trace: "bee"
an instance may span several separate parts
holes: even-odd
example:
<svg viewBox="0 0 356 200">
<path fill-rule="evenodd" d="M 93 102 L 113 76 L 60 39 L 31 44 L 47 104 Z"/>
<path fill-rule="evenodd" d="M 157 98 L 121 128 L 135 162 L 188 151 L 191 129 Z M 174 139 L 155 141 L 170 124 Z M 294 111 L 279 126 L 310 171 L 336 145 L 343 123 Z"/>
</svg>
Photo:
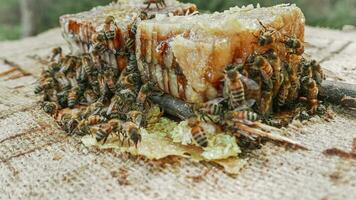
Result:
<svg viewBox="0 0 356 200">
<path fill-rule="evenodd" d="M 91 104 L 97 101 L 98 99 L 98 97 L 96 93 L 91 89 L 86 89 L 84 93 L 84 97 L 85 97 L 87 103 Z"/>
<path fill-rule="evenodd" d="M 225 71 L 229 71 L 234 70 L 238 71 L 240 73 L 245 76 L 248 76 L 248 73 L 246 69 L 245 70 L 245 65 L 241 63 L 236 63 L 234 64 L 230 64 L 225 67 Z"/>
<path fill-rule="evenodd" d="M 285 105 L 289 92 L 290 84 L 286 82 L 285 82 L 280 89 L 278 97 L 277 102 L 278 107 L 281 107 Z"/>
<path fill-rule="evenodd" d="M 61 116 L 59 124 L 63 129 L 64 131 L 70 135 L 72 135 L 74 130 L 76 129 L 79 123 L 77 119 L 71 114 L 67 113 L 66 113 Z"/>
<path fill-rule="evenodd" d="M 208 140 L 206 134 L 205 134 L 203 129 L 201 126 L 201 121 L 200 121 L 196 118 L 191 118 L 189 119 L 188 120 L 188 125 L 191 129 L 191 133 L 194 140 L 198 145 L 204 148 L 208 146 Z"/>
<path fill-rule="evenodd" d="M 106 118 L 101 116 L 102 115 L 92 115 L 88 117 L 87 120 L 81 121 L 83 123 L 88 126 L 94 125 L 106 122 L 107 120 Z"/>
<path fill-rule="evenodd" d="M 105 36 L 101 34 L 97 33 L 96 33 L 92 35 L 92 42 L 93 40 L 92 49 L 92 53 L 97 53 L 98 55 L 103 54 L 106 50 L 107 52 L 107 48 L 105 44 Z"/>
<path fill-rule="evenodd" d="M 273 91 L 263 91 L 261 96 L 260 107 L 260 114 L 264 116 L 268 116 L 270 114 L 271 110 L 272 101 L 273 97 Z"/>
<path fill-rule="evenodd" d="M 65 61 L 61 67 L 60 72 L 67 73 L 67 72 L 72 70 L 76 67 L 77 63 L 75 58 L 71 56 L 68 56 Z"/>
<path fill-rule="evenodd" d="M 316 81 L 311 79 L 308 86 L 308 93 L 307 98 L 309 102 L 310 110 L 310 111 L 313 115 L 317 110 L 318 106 L 318 102 L 319 104 L 317 97 L 318 99 L 318 91 L 319 93 L 318 87 Z"/>
<path fill-rule="evenodd" d="M 35 88 L 34 93 L 37 94 L 41 93 L 43 90 L 52 88 L 54 85 L 54 79 L 50 77 L 48 77 L 41 81 L 40 82 Z"/>
<path fill-rule="evenodd" d="M 114 40 L 115 38 L 116 33 L 115 31 L 115 27 L 112 27 L 116 25 L 115 22 L 115 18 L 112 16 L 107 16 L 104 22 L 104 33 L 107 40 Z"/>
<path fill-rule="evenodd" d="M 139 128 L 135 123 L 131 122 L 125 122 L 122 127 L 123 127 L 123 131 L 122 133 L 124 137 L 122 141 L 123 142 L 125 141 L 123 140 L 128 140 L 128 144 L 130 147 L 130 141 L 132 141 L 137 149 L 138 142 L 139 143 L 140 143 L 142 139 Z"/>
<path fill-rule="evenodd" d="M 112 16 L 107 16 L 104 22 L 103 33 L 105 36 L 106 41 L 107 39 L 109 49 L 115 49 L 114 41 L 116 37 L 116 27 L 115 18 Z"/>
<path fill-rule="evenodd" d="M 51 102 L 44 102 L 42 106 L 43 110 L 47 113 L 51 115 L 56 115 L 57 112 L 59 108 L 59 105 L 57 103 Z"/>
<path fill-rule="evenodd" d="M 274 91 L 277 91 L 278 91 L 283 81 L 283 74 L 281 73 L 282 67 L 282 63 L 276 52 L 272 49 L 270 49 L 266 51 L 263 56 L 266 58 L 272 67 L 273 71 L 273 75 L 271 77 L 273 84 Z M 273 94 L 275 95 L 276 92 Z"/>
<path fill-rule="evenodd" d="M 109 136 L 113 134 L 119 137 L 120 139 L 120 135 L 122 128 L 122 121 L 114 119 L 109 121 L 107 122 L 109 123 L 103 124 L 97 129 L 95 137 L 96 137 L 97 142 L 103 141 L 103 144 L 105 144 Z"/>
<path fill-rule="evenodd" d="M 290 52 L 294 54 L 302 55 L 304 52 L 304 44 L 298 39 L 294 37 L 287 36 L 287 38 L 284 42 L 286 48 L 289 49 Z"/>
<path fill-rule="evenodd" d="M 96 102 L 92 104 L 91 104 L 87 107 L 86 108 L 84 112 L 82 112 L 82 118 L 86 118 L 92 115 L 95 115 L 99 113 L 102 108 L 103 110 L 104 106 L 101 102 Z"/>
<path fill-rule="evenodd" d="M 93 69 L 93 64 L 91 60 L 89 55 L 83 55 L 82 58 L 82 65 L 86 74 L 86 75 L 90 75 Z"/>
<path fill-rule="evenodd" d="M 79 87 L 75 87 L 71 89 L 68 94 L 68 106 L 71 108 L 73 108 L 77 103 L 79 99 L 79 93 L 80 89 Z"/>
<path fill-rule="evenodd" d="M 222 98 L 217 98 L 215 99 L 214 99 L 204 103 L 198 104 L 199 110 L 207 114 L 212 115 L 222 115 L 224 113 L 225 109 L 222 103 L 226 99 Z"/>
<path fill-rule="evenodd" d="M 68 100 L 68 96 L 69 90 L 62 90 L 62 91 L 57 93 L 58 102 L 61 107 L 67 107 Z"/>
<path fill-rule="evenodd" d="M 250 122 L 254 122 L 259 120 L 259 117 L 257 113 L 250 111 L 230 111 L 226 113 L 224 118 L 227 120 L 237 122 L 245 122 L 243 123 Z"/>
<path fill-rule="evenodd" d="M 145 121 L 144 117 L 145 119 L 145 117 L 143 113 L 139 111 L 130 111 L 129 113 L 128 111 L 127 117 L 128 115 L 128 119 L 129 119 L 133 122 L 139 127 L 141 127 Z"/>
<path fill-rule="evenodd" d="M 100 76 L 98 78 L 99 86 L 100 96 L 99 100 L 104 100 L 108 98 L 110 93 L 110 90 L 107 83 L 105 81 L 104 77 Z"/>
<path fill-rule="evenodd" d="M 147 5 L 146 9 L 149 9 L 151 4 L 153 3 L 156 4 L 157 9 L 160 9 L 160 5 L 163 9 L 163 7 L 167 7 L 166 6 L 165 0 L 148 0 L 144 1 L 144 4 L 148 4 Z"/>
<path fill-rule="evenodd" d="M 258 21 L 261 26 L 262 26 L 263 30 L 257 38 L 257 44 L 260 46 L 264 46 L 269 45 L 277 41 L 277 37 L 275 36 L 277 32 L 278 31 L 270 28 L 267 28 L 259 19 Z"/>
<path fill-rule="evenodd" d="M 116 83 L 114 82 L 116 82 L 114 73 L 113 72 L 108 70 L 109 71 L 105 71 L 104 74 L 104 82 L 105 80 L 107 87 L 108 85 L 108 89 L 112 92 L 115 92 L 116 88 Z"/>
<path fill-rule="evenodd" d="M 54 77 L 56 72 L 58 72 L 60 70 L 60 66 L 59 64 L 55 62 L 51 62 L 46 70 L 47 73 L 48 71 L 49 76 Z M 41 75 L 43 76 L 42 73 Z M 45 74 L 44 76 L 46 76 Z"/>
<path fill-rule="evenodd" d="M 262 56 L 259 55 L 255 57 L 254 62 L 252 67 L 255 68 L 259 69 L 261 70 L 261 74 L 265 77 L 270 78 L 272 77 L 274 72 L 273 69 L 273 68 L 266 58 L 265 58 Z"/>
<path fill-rule="evenodd" d="M 63 72 L 58 72 L 55 74 L 55 78 L 62 90 L 69 90 L 71 88 L 71 84 L 67 77 L 66 76 Z"/>
<path fill-rule="evenodd" d="M 57 48 L 53 48 L 51 52 L 52 54 L 50 58 L 50 61 L 59 61 L 61 60 L 63 55 L 62 54 L 62 48 L 60 47 L 55 47 Z"/>
<path fill-rule="evenodd" d="M 139 104 L 143 106 L 148 100 L 148 98 L 151 94 L 156 93 L 160 93 L 160 92 L 157 88 L 153 82 L 147 82 L 149 83 L 145 83 L 140 89 L 137 96 L 136 101 Z"/>
<path fill-rule="evenodd" d="M 317 81 L 315 82 L 319 85 L 321 84 L 324 79 L 325 81 L 325 75 L 322 69 L 320 64 L 319 63 L 318 64 L 316 60 L 312 60 L 310 63 L 310 65 L 312 72 L 313 79 Z"/>
<path fill-rule="evenodd" d="M 253 90 L 258 90 L 259 86 L 252 80 L 247 78 L 239 73 L 240 72 L 230 70 L 225 73 L 225 78 L 224 89 L 223 94 L 224 98 L 228 100 L 228 105 L 230 109 L 235 109 L 241 105 L 245 103 L 245 91 L 244 87 L 243 82 L 245 83 L 247 88 Z"/>
<path fill-rule="evenodd" d="M 137 87 L 138 83 L 140 82 L 140 78 L 138 74 L 134 73 L 130 74 L 126 76 L 123 76 L 120 81 L 120 82 L 124 87 L 129 88 L 133 88 Z"/>
<path fill-rule="evenodd" d="M 289 98 L 290 99 L 294 100 L 295 99 L 298 97 L 298 92 L 300 88 L 300 81 L 298 75 L 294 73 L 295 74 L 291 74 L 290 79 L 290 85 Z"/>
</svg>

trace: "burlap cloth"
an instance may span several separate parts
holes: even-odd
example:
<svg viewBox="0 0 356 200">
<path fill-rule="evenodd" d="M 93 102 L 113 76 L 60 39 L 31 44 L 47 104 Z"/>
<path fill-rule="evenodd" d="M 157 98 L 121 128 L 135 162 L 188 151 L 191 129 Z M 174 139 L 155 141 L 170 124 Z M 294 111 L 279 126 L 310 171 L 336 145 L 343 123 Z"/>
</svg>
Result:
<svg viewBox="0 0 356 200">
<path fill-rule="evenodd" d="M 60 36 L 59 29 L 54 29 L 37 37 L 18 41 L 0 43 L 0 57 L 13 61 L 34 75 L 19 78 L 9 75 L 0 79 L 0 199 L 351 199 L 356 199 L 356 160 L 327 156 L 322 153 L 327 148 L 335 147 L 350 151 L 352 139 L 356 137 L 356 118 L 344 112 L 337 111 L 335 118 L 331 123 L 316 119 L 299 127 L 289 127 L 289 137 L 301 142 L 308 147 L 309 151 L 291 150 L 269 143 L 249 157 L 248 165 L 236 176 L 229 176 L 220 169 L 210 164 L 195 163 L 185 160 L 177 161 L 171 164 L 163 165 L 159 162 L 149 162 L 108 151 L 104 152 L 86 148 L 81 145 L 78 138 L 66 138 L 55 124 L 52 119 L 38 109 L 36 103 L 38 99 L 33 94 L 35 77 L 39 75 L 40 66 L 31 57 L 36 54 L 41 56 L 46 55 L 51 48 L 59 45 L 67 46 Z M 321 61 L 328 71 L 329 77 L 341 79 L 348 82 L 356 83 L 356 32 L 343 32 L 314 28 L 307 28 L 307 53 Z M 10 66 L 0 64 L 0 73 L 7 70 Z"/>
</svg>

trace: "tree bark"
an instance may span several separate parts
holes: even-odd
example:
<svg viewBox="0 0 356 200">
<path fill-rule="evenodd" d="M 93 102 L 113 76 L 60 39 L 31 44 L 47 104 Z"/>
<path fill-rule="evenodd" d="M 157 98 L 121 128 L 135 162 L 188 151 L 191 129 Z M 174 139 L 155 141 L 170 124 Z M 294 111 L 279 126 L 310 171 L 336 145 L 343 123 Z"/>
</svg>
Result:
<svg viewBox="0 0 356 200">
<path fill-rule="evenodd" d="M 32 36 L 38 33 L 38 31 L 37 33 L 39 23 L 38 22 L 38 15 L 39 17 L 38 9 L 35 9 L 40 5 L 36 5 L 37 0 L 20 0 L 21 14 L 22 32 L 22 36 L 25 37 Z"/>
</svg>

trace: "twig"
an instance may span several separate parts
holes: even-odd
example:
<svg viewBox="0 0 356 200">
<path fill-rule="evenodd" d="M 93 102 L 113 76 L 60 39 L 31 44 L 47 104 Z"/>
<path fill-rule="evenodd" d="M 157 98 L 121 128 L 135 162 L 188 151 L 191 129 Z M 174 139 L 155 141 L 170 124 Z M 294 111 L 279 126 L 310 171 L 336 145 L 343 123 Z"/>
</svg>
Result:
<svg viewBox="0 0 356 200">
<path fill-rule="evenodd" d="M 241 123 L 237 123 L 236 126 L 241 130 L 251 134 L 255 136 L 262 137 L 275 141 L 291 145 L 294 147 L 299 148 L 304 150 L 308 150 L 306 147 L 298 142 L 292 140 L 286 137 L 280 135 L 273 132 L 267 132 L 254 128 L 247 126 Z M 266 124 L 265 126 L 267 126 Z"/>
</svg>

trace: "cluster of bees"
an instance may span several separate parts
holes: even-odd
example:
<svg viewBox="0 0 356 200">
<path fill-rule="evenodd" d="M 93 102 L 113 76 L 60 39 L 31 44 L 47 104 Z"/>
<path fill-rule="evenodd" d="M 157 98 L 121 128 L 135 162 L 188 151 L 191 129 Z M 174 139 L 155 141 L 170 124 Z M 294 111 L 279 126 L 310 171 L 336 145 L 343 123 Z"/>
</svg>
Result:
<svg viewBox="0 0 356 200">
<path fill-rule="evenodd" d="M 282 41 L 279 37 L 280 35 L 276 30 L 267 28 L 260 22 L 264 29 L 260 34 L 256 36 L 258 47 L 270 47 L 262 53 L 254 53 L 247 58 L 245 63 L 233 64 L 227 65 L 224 70 L 225 76 L 223 80 L 223 97 L 195 106 L 195 111 L 196 115 L 188 120 L 188 124 L 192 129 L 192 134 L 195 140 L 200 146 L 205 147 L 208 145 L 208 140 L 204 132 L 202 123 L 212 123 L 219 126 L 224 132 L 252 141 L 251 137 L 257 129 L 249 129 L 244 125 L 254 127 L 259 120 L 274 126 L 282 126 L 281 120 L 276 120 L 273 114 L 285 109 L 298 110 L 294 117 L 300 117 L 301 120 L 307 119 L 311 114 L 325 114 L 326 108 L 318 100 L 318 88 L 325 77 L 320 65 L 314 60 L 309 61 L 301 56 L 304 51 L 303 43 L 295 37 L 284 36 Z M 278 53 L 273 47 L 281 44 L 285 51 L 283 57 L 287 58 L 283 61 Z"/>
<path fill-rule="evenodd" d="M 63 55 L 61 48 L 53 49 L 48 68 L 43 70 L 38 85 L 35 89 L 35 94 L 43 94 L 43 107 L 44 111 L 54 116 L 58 121 L 60 126 L 70 135 L 94 135 L 97 141 L 105 143 L 110 136 L 116 136 L 124 144 L 137 146 L 141 140 L 140 128 L 146 126 L 147 111 L 153 105 L 149 100 L 149 95 L 162 93 L 153 82 L 142 83 L 133 47 L 134 42 L 128 38 L 124 49 L 115 50 L 113 42 L 115 21 L 113 17 L 106 17 L 103 31 L 93 35 L 93 41 L 90 54 L 84 54 L 79 56 Z M 318 102 L 318 87 L 324 78 L 320 65 L 314 61 L 308 61 L 300 56 L 304 50 L 303 43 L 294 37 L 286 36 L 281 40 L 279 31 L 264 27 L 261 23 L 264 28 L 256 37 L 258 47 L 272 47 L 261 53 L 254 53 L 248 57 L 244 63 L 236 63 L 227 65 L 224 70 L 223 89 L 223 96 L 205 103 L 194 105 L 193 108 L 195 115 L 187 120 L 195 143 L 202 147 L 208 147 L 208 139 L 204 130 L 204 123 L 208 123 L 227 133 L 252 140 L 251 135 L 256 129 L 250 129 L 246 126 L 254 127 L 259 120 L 269 123 L 273 118 L 271 114 L 285 107 L 294 106 L 302 101 L 308 108 L 308 113 L 324 112 L 325 108 Z M 105 51 L 112 50 L 124 54 L 130 58 L 127 67 L 121 71 L 117 68 L 109 65 L 100 57 Z M 285 60 L 280 59 L 280 53 L 273 48 L 274 44 L 282 45 L 286 52 L 282 56 Z M 147 15 L 142 11 L 140 19 L 147 19 Z M 130 31 L 134 34 L 136 27 L 134 23 Z M 71 108 L 70 112 L 64 112 L 65 108 Z M 153 2 L 157 3 L 157 1 L 149 1 L 148 6 Z"/>
<path fill-rule="evenodd" d="M 93 35 L 93 41 L 90 54 L 84 54 L 79 56 L 67 55 L 64 56 L 60 47 L 52 50 L 49 66 L 42 71 L 39 83 L 35 89 L 35 94 L 43 94 L 43 99 L 42 106 L 45 112 L 49 113 L 57 119 L 60 125 L 68 134 L 85 135 L 90 134 L 95 136 L 98 142 L 102 141 L 105 143 L 110 135 L 115 135 L 124 143 L 130 146 L 132 143 L 136 145 L 141 141 L 140 128 L 145 125 L 145 118 L 146 112 L 150 105 L 147 98 L 154 86 L 152 83 L 142 84 L 135 55 L 130 45 L 125 45 L 125 49 L 120 49 L 129 57 L 127 67 L 121 71 L 116 67 L 111 66 L 104 61 L 100 56 L 102 53 L 111 49 L 112 43 L 116 33 L 110 28 L 115 23 L 113 17 L 107 17 L 105 21 L 103 31 Z M 65 108 L 69 108 L 69 112 L 65 112 Z"/>
<path fill-rule="evenodd" d="M 105 143 L 108 138 L 111 134 L 116 135 L 123 143 L 126 142 L 129 146 L 132 143 L 136 145 L 141 141 L 140 128 L 145 126 L 145 119 L 147 111 L 150 107 L 150 103 L 146 99 L 154 88 L 153 83 L 142 84 L 136 62 L 135 56 L 131 54 L 128 65 L 121 73 L 117 69 L 105 64 L 102 60 L 98 63 L 93 62 L 89 55 L 73 56 L 62 56 L 60 48 L 53 50 L 52 61 L 48 68 L 43 70 L 39 83 L 35 89 L 35 94 L 43 94 L 43 99 L 42 106 L 45 112 L 49 113 L 57 119 L 61 127 L 70 135 L 78 135 L 82 136 L 88 134 L 95 135 L 98 142 L 102 141 Z"/>
</svg>

